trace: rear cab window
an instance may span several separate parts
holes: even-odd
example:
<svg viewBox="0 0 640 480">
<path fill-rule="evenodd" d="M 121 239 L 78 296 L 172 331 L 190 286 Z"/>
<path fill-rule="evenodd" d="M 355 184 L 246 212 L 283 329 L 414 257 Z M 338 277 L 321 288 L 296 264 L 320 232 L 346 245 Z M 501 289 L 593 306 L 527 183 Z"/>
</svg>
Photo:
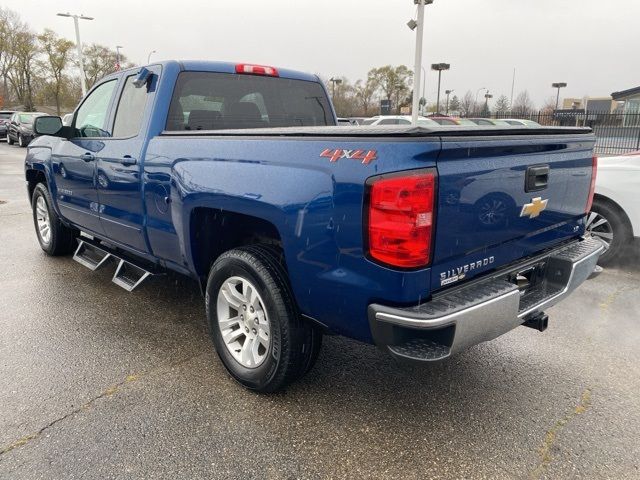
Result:
<svg viewBox="0 0 640 480">
<path fill-rule="evenodd" d="M 177 81 L 167 117 L 166 131 L 180 131 L 311 126 L 335 125 L 332 110 L 324 90 L 320 83 L 309 81 L 267 76 L 206 72 L 181 72 Z"/>
</svg>

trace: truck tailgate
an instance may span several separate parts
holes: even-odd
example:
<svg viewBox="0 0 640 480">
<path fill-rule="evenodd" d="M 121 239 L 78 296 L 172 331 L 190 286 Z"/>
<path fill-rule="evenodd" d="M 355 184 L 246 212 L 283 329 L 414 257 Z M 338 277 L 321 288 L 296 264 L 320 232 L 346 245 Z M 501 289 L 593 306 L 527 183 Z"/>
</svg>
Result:
<svg viewBox="0 0 640 480">
<path fill-rule="evenodd" d="M 580 235 L 584 231 L 583 219 L 591 184 L 593 136 L 589 135 L 548 135 L 519 137 L 443 137 L 442 149 L 437 166 L 439 178 L 438 200 L 432 274 L 432 285 L 437 289 L 500 267 L 521 258 L 529 256 Z"/>
</svg>

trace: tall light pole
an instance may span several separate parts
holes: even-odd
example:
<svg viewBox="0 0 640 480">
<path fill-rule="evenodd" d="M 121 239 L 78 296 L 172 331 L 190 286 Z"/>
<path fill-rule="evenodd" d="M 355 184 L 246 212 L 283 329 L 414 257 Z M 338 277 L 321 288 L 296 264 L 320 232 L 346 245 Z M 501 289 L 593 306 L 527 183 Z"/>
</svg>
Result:
<svg viewBox="0 0 640 480">
<path fill-rule="evenodd" d="M 79 60 L 81 72 L 81 82 L 82 93 L 84 97 L 87 92 L 86 86 L 85 75 L 84 63 L 82 51 L 82 46 L 80 36 L 78 19 L 89 20 L 93 20 L 93 17 L 89 17 L 82 15 L 78 15 L 67 13 L 57 13 L 57 16 L 73 18 L 75 27 L 76 41 L 77 52 Z"/>
<path fill-rule="evenodd" d="M 477 104 L 479 92 L 482 90 L 486 90 L 488 93 L 488 89 L 486 87 L 482 87 L 477 90 L 474 102 L 474 113 L 477 108 Z"/>
<path fill-rule="evenodd" d="M 120 49 L 125 48 L 122 46 L 118 46 L 120 45 L 116 46 L 116 70 L 120 70 L 121 69 L 120 54 Z"/>
<path fill-rule="evenodd" d="M 440 113 L 439 107 L 440 97 L 441 75 L 442 71 L 445 70 L 449 70 L 450 68 L 450 64 L 444 63 L 436 63 L 438 64 L 433 64 L 431 65 L 431 69 L 435 71 L 438 71 L 438 87 L 437 100 L 436 113 Z"/>
<path fill-rule="evenodd" d="M 419 88 L 421 83 L 422 67 L 422 54 L 424 23 L 424 9 L 425 5 L 432 4 L 434 0 L 414 0 L 414 2 L 417 6 L 417 20 L 410 20 L 406 25 L 412 30 L 417 29 L 416 34 L 415 60 L 414 63 L 414 83 L 412 103 L 412 125 L 417 126 L 419 103 Z"/>
<path fill-rule="evenodd" d="M 332 83 L 332 101 L 336 100 L 335 99 L 335 88 L 336 84 L 340 85 L 342 83 L 342 79 L 333 77 L 328 80 Z"/>
<path fill-rule="evenodd" d="M 446 106 L 446 115 L 450 114 L 449 113 L 449 97 L 452 92 L 454 92 L 454 90 L 452 89 L 450 90 L 445 90 L 445 94 L 447 95 Z"/>
<path fill-rule="evenodd" d="M 556 112 L 558 109 L 559 101 L 560 89 L 566 87 L 567 87 L 567 83 L 563 82 L 560 82 L 556 83 L 552 83 L 552 87 L 557 89 L 557 95 L 555 108 Z"/>
<path fill-rule="evenodd" d="M 494 96 L 487 91 L 488 92 L 484 95 L 485 99 L 485 107 L 484 111 L 487 112 L 488 112 L 488 100 Z"/>
<path fill-rule="evenodd" d="M 150 62 L 151 55 L 154 53 L 156 53 L 156 50 L 153 50 L 149 52 L 147 60 L 147 64 L 151 63 Z"/>
</svg>

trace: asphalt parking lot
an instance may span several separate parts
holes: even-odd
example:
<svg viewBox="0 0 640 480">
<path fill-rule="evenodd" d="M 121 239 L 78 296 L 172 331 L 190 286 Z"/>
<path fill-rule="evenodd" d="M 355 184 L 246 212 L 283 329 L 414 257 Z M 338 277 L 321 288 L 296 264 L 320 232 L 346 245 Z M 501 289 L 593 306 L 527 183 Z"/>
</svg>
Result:
<svg viewBox="0 0 640 480">
<path fill-rule="evenodd" d="M 156 478 L 640 478 L 640 261 L 635 257 L 589 281 L 563 303 L 549 310 L 551 322 L 545 334 L 523 327 L 447 361 L 422 368 L 402 367 L 373 347 L 337 337 L 327 337 L 319 361 L 310 374 L 281 394 L 265 396 L 249 393 L 230 380 L 213 352 L 204 323 L 204 307 L 196 285 L 179 277 L 156 277 L 131 294 L 110 282 L 112 267 L 94 273 L 68 258 L 47 258 L 38 246 L 25 191 L 22 168 L 25 150 L 0 143 L 0 459 L 0 479 Z"/>
</svg>

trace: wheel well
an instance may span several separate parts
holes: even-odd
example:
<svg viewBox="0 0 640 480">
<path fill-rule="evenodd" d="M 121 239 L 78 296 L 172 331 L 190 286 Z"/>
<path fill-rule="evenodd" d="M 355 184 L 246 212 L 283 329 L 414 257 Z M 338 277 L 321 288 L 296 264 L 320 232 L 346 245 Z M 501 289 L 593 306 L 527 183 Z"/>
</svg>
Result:
<svg viewBox="0 0 640 480">
<path fill-rule="evenodd" d="M 607 204 L 617 212 L 620 216 L 620 218 L 624 223 L 630 233 L 634 235 L 637 234 L 633 230 L 633 228 L 630 220 L 623 208 L 617 203 L 613 200 L 603 195 L 595 193 L 594 198 L 594 202 L 599 201 Z"/>
<path fill-rule="evenodd" d="M 282 244 L 279 232 L 273 224 L 261 218 L 212 208 L 195 208 L 191 214 L 190 231 L 193 248 L 193 258 L 196 271 L 201 278 L 206 276 L 215 260 L 224 252 L 237 247 L 254 244 L 270 244 L 281 248 Z"/>
<path fill-rule="evenodd" d="M 42 183 L 47 186 L 47 181 L 44 172 L 40 170 L 31 169 L 26 171 L 26 178 L 28 185 L 29 201 L 31 201 L 35 188 L 38 183 Z"/>
</svg>

